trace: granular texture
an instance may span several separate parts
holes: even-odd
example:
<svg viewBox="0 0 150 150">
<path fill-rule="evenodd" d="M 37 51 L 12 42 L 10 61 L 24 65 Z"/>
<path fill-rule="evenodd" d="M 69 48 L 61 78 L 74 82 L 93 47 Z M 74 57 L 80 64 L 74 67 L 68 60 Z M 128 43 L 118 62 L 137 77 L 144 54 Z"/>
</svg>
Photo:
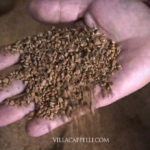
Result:
<svg viewBox="0 0 150 150">
<path fill-rule="evenodd" d="M 120 52 L 120 47 L 113 41 L 107 39 L 105 35 L 100 33 L 97 29 L 91 29 L 85 26 L 86 27 L 73 27 L 59 28 L 53 27 L 50 31 L 43 33 L 30 37 L 24 38 L 24 39 L 6 47 L 5 49 L 6 51 L 17 52 L 21 54 L 19 63 L 20 67 L 15 71 L 10 73 L 7 78 L 4 78 L 0 83 L 2 87 L 9 85 L 13 79 L 18 79 L 23 81 L 26 86 L 24 91 L 19 100 L 15 97 L 10 98 L 5 101 L 5 104 L 16 105 L 25 105 L 31 102 L 35 102 L 35 108 L 34 115 L 38 117 L 48 119 L 52 119 L 59 115 L 64 115 L 70 116 L 79 108 L 86 107 L 90 107 L 92 102 L 93 89 L 95 85 L 100 85 L 104 95 L 111 93 L 111 87 L 112 83 L 111 78 L 114 72 L 122 67 L 117 63 L 117 57 Z"/>
</svg>

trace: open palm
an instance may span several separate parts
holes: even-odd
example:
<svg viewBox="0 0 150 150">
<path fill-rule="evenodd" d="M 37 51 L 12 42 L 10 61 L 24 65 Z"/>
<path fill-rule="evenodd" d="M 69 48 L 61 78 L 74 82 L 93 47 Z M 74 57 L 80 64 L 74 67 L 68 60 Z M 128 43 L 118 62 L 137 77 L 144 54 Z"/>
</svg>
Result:
<svg viewBox="0 0 150 150">
<path fill-rule="evenodd" d="M 150 9 L 146 5 L 139 1 L 123 0 L 57 0 L 34 0 L 30 6 L 30 11 L 33 17 L 42 22 L 51 23 L 63 23 L 75 21 L 82 17 L 86 24 L 91 27 L 97 26 L 100 30 L 100 31 L 105 33 L 108 37 L 113 39 L 118 42 L 122 45 L 122 50 L 120 56 L 118 58 L 123 67 L 123 69 L 117 72 L 113 78 L 113 83 L 114 83 L 112 87 L 113 95 L 108 97 L 102 98 L 101 94 L 101 90 L 99 86 L 96 86 L 94 95 L 95 97 L 95 108 L 97 108 L 108 105 L 120 99 L 121 98 L 130 94 L 146 85 L 150 80 L 150 41 L 149 43 L 150 35 Z M 31 136 L 39 136 L 49 132 L 50 131 L 71 120 L 64 116 L 63 121 L 61 118 L 57 118 L 54 120 L 34 119 L 29 123 L 27 128 L 28 132 Z M 22 118 L 26 114 L 34 109 L 34 105 L 32 104 L 28 107 L 23 107 L 17 109 L 11 106 L 1 106 L 0 113 L 0 125 L 3 126 Z M 23 86 L 20 81 L 16 81 L 12 86 L 16 88 L 9 87 L 10 91 L 9 93 L 3 90 L 0 94 L 0 99 L 1 101 L 10 96 L 17 94 L 23 90 Z M 3 57 L 13 57 L 8 61 L 2 64 L 4 66 L 0 68 L 6 67 L 16 62 L 19 56 L 0 56 Z M 3 115 L 7 108 L 8 111 Z"/>
</svg>

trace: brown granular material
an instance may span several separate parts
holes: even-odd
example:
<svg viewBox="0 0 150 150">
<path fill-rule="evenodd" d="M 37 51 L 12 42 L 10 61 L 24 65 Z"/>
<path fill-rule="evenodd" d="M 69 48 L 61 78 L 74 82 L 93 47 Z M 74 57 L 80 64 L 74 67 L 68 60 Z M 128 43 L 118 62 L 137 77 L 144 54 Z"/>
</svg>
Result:
<svg viewBox="0 0 150 150">
<path fill-rule="evenodd" d="M 106 36 L 98 31 L 98 29 L 92 29 L 85 26 L 83 27 L 76 27 L 57 28 L 53 26 L 50 31 L 43 33 L 30 37 L 24 38 L 24 39 L 6 47 L 5 49 L 6 51 L 17 52 L 21 54 L 19 63 L 20 67 L 16 70 L 10 73 L 7 78 L 0 81 L 1 87 L 7 86 L 14 79 L 18 79 L 23 81 L 26 86 L 25 91 L 20 96 L 22 97 L 18 100 L 16 97 L 7 99 L 4 103 L 14 105 L 25 105 L 31 102 L 35 102 L 35 108 L 34 115 L 38 117 L 48 119 L 52 119 L 59 115 L 64 115 L 70 116 L 79 108 L 87 107 L 91 107 L 92 101 L 93 101 L 92 96 L 95 85 L 100 85 L 104 95 L 111 93 L 111 87 L 112 83 L 111 78 L 115 71 L 121 68 L 117 61 L 117 57 L 120 52 L 120 48 L 113 40 L 108 40 Z"/>
</svg>

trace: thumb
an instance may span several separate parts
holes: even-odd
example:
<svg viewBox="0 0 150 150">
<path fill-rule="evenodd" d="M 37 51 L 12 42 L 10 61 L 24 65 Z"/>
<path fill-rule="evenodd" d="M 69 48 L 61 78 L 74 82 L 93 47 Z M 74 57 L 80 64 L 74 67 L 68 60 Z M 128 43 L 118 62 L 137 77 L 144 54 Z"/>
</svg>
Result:
<svg viewBox="0 0 150 150">
<path fill-rule="evenodd" d="M 84 13 L 88 7 L 92 0 L 34 0 L 30 3 L 29 10 L 30 12 L 33 17 L 38 20 L 43 22 L 50 23 L 58 23 L 71 22 L 76 20 L 82 17 Z"/>
</svg>

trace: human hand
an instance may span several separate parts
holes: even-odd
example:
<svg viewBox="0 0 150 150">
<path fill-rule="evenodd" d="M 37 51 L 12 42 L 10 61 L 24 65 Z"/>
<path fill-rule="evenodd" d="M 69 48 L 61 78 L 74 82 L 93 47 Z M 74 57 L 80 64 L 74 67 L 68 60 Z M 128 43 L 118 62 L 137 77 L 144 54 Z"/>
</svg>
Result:
<svg viewBox="0 0 150 150">
<path fill-rule="evenodd" d="M 96 26 L 110 38 L 111 38 L 118 42 L 122 45 L 122 51 L 119 57 L 119 61 L 122 65 L 123 69 L 117 72 L 113 78 L 113 83 L 114 83 L 112 87 L 113 95 L 108 97 L 103 98 L 101 95 L 101 90 L 99 86 L 96 86 L 95 91 L 94 98 L 95 96 L 94 104 L 96 108 L 102 107 L 110 104 L 120 99 L 121 98 L 130 94 L 146 85 L 150 80 L 150 45 L 149 41 L 150 35 L 150 12 L 149 8 L 140 1 L 122 0 L 59 0 L 34 0 L 30 6 L 30 10 L 33 17 L 42 22 L 51 23 L 58 23 L 71 22 L 76 20 L 81 17 L 82 17 L 87 25 L 91 27 Z M 40 136 L 47 133 L 52 130 L 69 121 L 70 121 L 66 116 L 64 119 L 58 118 L 51 120 L 38 119 L 36 118 L 31 121 L 28 125 L 27 130 L 30 136 Z M 10 118 L 17 116 L 17 110 L 11 117 Z M 0 120 L 1 120 L 6 118 L 1 118 L 0 116 Z M 25 115 L 22 115 L 19 119 Z"/>
</svg>

